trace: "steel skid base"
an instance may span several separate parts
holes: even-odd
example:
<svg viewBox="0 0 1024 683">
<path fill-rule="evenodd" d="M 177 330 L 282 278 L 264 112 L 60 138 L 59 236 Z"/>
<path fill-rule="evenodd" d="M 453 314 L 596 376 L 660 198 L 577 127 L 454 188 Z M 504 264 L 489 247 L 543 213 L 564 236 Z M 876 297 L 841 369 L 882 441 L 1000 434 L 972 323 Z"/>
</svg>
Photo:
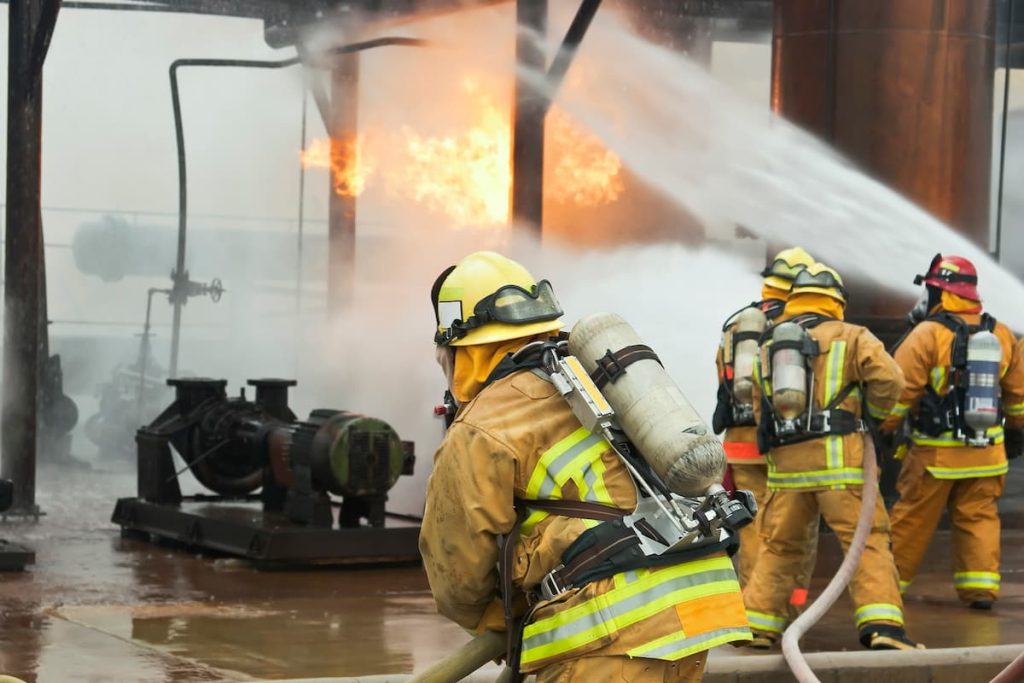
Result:
<svg viewBox="0 0 1024 683">
<path fill-rule="evenodd" d="M 35 555 L 34 551 L 27 547 L 0 539 L 0 571 L 23 571 L 27 564 L 35 564 Z"/>
<path fill-rule="evenodd" d="M 407 519 L 390 516 L 386 527 L 331 528 L 300 525 L 289 522 L 284 515 L 263 511 L 259 502 L 213 496 L 186 496 L 179 505 L 154 503 L 138 498 L 122 498 L 118 500 L 111 521 L 120 526 L 124 535 L 145 534 L 199 548 L 242 557 L 259 563 L 276 564 L 371 564 L 416 562 L 420 560 L 418 549 L 419 524 Z"/>
</svg>

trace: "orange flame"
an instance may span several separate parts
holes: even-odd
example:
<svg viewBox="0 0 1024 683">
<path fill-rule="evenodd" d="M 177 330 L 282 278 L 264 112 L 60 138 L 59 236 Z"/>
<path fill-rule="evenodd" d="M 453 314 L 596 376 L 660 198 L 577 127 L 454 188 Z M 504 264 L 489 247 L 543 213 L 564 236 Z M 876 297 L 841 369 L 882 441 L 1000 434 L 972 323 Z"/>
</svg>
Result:
<svg viewBox="0 0 1024 683">
<path fill-rule="evenodd" d="M 475 81 L 467 80 L 464 84 L 475 123 L 461 132 L 438 136 L 423 135 L 406 126 L 398 133 L 373 135 L 371 157 L 390 160 L 378 174 L 388 194 L 408 199 L 430 210 L 448 216 L 455 225 L 494 225 L 508 221 L 510 207 L 512 131 L 509 111 L 495 104 L 495 99 L 480 89 Z M 549 114 L 547 135 L 545 191 L 551 200 L 583 206 L 600 206 L 616 201 L 623 191 L 620 160 L 594 136 L 577 128 L 566 114 L 555 109 Z M 364 190 L 373 170 L 367 160 L 366 137 L 360 137 L 354 145 L 329 144 L 328 140 L 315 140 L 300 156 L 306 167 L 330 168 L 333 174 L 335 192 L 353 197 Z"/>
<path fill-rule="evenodd" d="M 304 167 L 331 169 L 334 191 L 341 196 L 357 196 L 365 190 L 367 182 L 372 172 L 372 166 L 367 163 L 364 147 L 364 138 L 360 137 L 354 142 L 343 142 L 338 140 L 322 139 L 315 140 L 304 150 L 300 151 L 300 163 Z"/>
</svg>

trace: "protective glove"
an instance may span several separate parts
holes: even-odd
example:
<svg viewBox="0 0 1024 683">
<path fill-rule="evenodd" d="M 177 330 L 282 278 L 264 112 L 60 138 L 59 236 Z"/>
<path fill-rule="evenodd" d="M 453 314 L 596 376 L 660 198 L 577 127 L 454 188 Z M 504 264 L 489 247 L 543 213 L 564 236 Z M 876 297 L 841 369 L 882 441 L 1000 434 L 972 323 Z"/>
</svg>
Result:
<svg viewBox="0 0 1024 683">
<path fill-rule="evenodd" d="M 1024 451 L 1024 429 L 1017 428 L 1015 429 L 1005 429 L 1004 436 L 1004 444 L 1006 455 L 1009 460 L 1017 459 Z"/>
</svg>

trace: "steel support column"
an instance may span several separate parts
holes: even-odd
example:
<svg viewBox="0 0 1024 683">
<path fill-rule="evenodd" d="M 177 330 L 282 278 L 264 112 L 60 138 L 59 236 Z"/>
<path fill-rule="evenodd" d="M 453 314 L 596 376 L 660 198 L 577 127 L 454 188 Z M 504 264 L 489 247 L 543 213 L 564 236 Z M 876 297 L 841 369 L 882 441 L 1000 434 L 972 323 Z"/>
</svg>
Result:
<svg viewBox="0 0 1024 683">
<path fill-rule="evenodd" d="M 8 11 L 9 20 L 6 221 L 5 227 L 6 249 L 5 253 L 3 401 L 0 417 L 2 460 L 0 475 L 14 481 L 14 512 L 36 511 L 35 493 L 41 327 L 40 304 L 41 298 L 40 257 L 43 246 L 40 199 L 41 181 L 42 69 L 59 6 L 58 0 L 11 0 Z"/>
<path fill-rule="evenodd" d="M 992 140 L 996 11 L 994 0 L 775 0 L 771 101 L 774 111 L 825 138 L 868 171 L 983 247 L 988 247 Z M 855 291 L 851 302 L 856 314 L 878 316 L 903 315 L 903 305 L 866 289 L 861 296 Z"/>
<path fill-rule="evenodd" d="M 543 220 L 543 184 L 545 117 L 548 106 L 546 93 L 541 92 L 524 78 L 523 70 L 530 70 L 539 74 L 546 71 L 547 63 L 544 47 L 546 41 L 548 17 L 548 0 L 517 0 L 517 27 L 516 50 L 517 72 L 515 84 L 513 119 L 512 160 L 511 216 L 513 223 L 540 233 Z"/>
<path fill-rule="evenodd" d="M 358 162 L 358 108 L 359 54 L 344 55 L 332 71 L 330 121 L 328 131 L 331 141 L 331 157 L 334 170 L 330 175 L 329 201 L 327 302 L 329 317 L 336 317 L 350 301 L 354 282 L 356 205 L 358 188 L 353 186 L 354 178 L 350 172 Z"/>
</svg>

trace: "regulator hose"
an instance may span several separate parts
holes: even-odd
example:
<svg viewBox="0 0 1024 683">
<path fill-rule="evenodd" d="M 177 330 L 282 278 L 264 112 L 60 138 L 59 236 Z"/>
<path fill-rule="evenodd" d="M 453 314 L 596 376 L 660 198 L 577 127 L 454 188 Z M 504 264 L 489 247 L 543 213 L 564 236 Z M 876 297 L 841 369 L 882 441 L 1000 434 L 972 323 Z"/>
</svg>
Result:
<svg viewBox="0 0 1024 683">
<path fill-rule="evenodd" d="M 808 665 L 799 647 L 799 641 L 829 610 L 849 583 L 858 565 L 870 534 L 876 502 L 878 497 L 878 465 L 873 439 L 864 438 L 863 473 L 864 482 L 860 512 L 853 539 L 840 567 L 823 592 L 784 632 L 782 640 L 782 651 L 788 665 L 799 683 L 821 683 Z"/>
</svg>

